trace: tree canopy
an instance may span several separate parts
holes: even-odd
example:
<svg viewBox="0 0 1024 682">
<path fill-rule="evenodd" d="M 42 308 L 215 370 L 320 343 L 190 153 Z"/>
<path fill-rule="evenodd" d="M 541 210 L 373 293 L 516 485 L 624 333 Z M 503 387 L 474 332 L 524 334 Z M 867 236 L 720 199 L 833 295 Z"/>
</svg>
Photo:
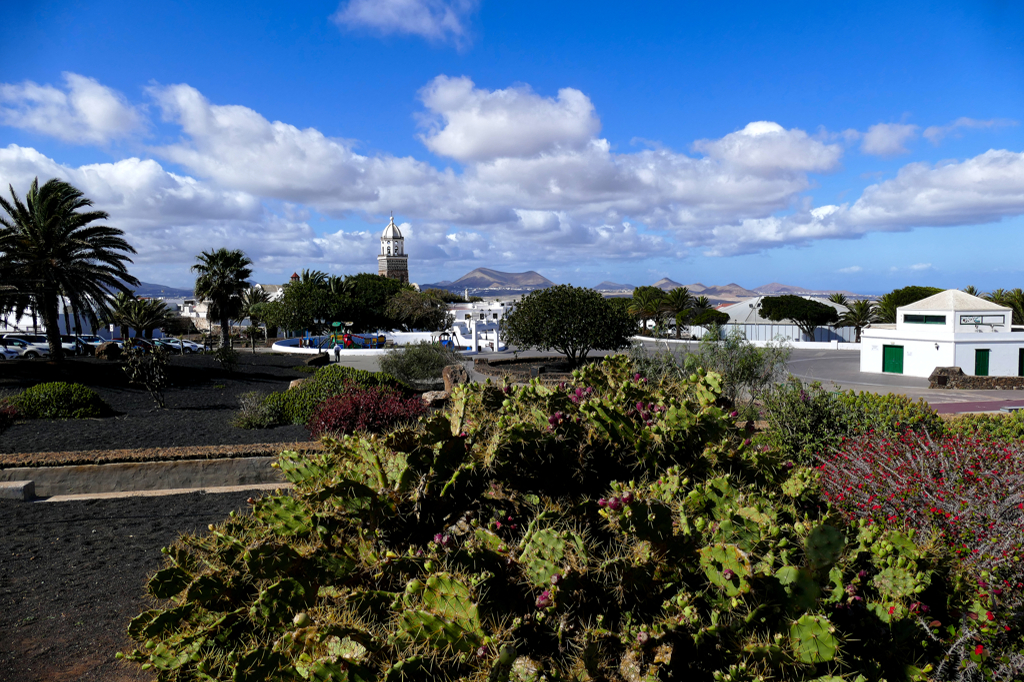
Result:
<svg viewBox="0 0 1024 682">
<path fill-rule="evenodd" d="M 240 250 L 230 250 L 221 247 L 215 251 L 203 252 L 197 257 L 198 262 L 190 268 L 198 274 L 195 285 L 195 297 L 209 301 L 210 316 L 219 321 L 221 326 L 220 341 L 221 348 L 227 348 L 230 344 L 230 319 L 238 319 L 241 313 L 242 300 L 241 295 L 248 287 L 246 280 L 252 276 L 252 261 Z"/>
<path fill-rule="evenodd" d="M 19 316 L 28 308 L 41 313 L 44 320 L 51 359 L 60 361 L 64 356 L 59 327 L 59 299 L 64 299 L 77 316 L 84 313 L 93 322 L 107 310 L 111 291 L 127 291 L 128 285 L 138 285 L 138 281 L 127 272 L 126 263 L 132 262 L 128 255 L 137 253 L 123 238 L 121 229 L 94 223 L 110 217 L 104 211 L 84 211 L 93 204 L 80 190 L 59 179 L 51 179 L 40 188 L 37 177 L 32 183 L 23 203 L 10 186 L 11 201 L 0 197 L 0 206 L 7 216 L 0 215 L 0 281 L 14 286 L 0 300 L 0 311 L 12 311 Z"/>
<path fill-rule="evenodd" d="M 506 344 L 524 348 L 533 348 L 541 350 L 555 350 L 566 356 L 573 367 L 579 366 L 592 350 L 618 350 L 629 346 L 631 337 L 636 331 L 635 321 L 618 306 L 609 303 L 595 290 L 567 285 L 558 285 L 541 290 L 535 291 L 524 297 L 506 317 L 502 325 L 502 333 Z"/>
<path fill-rule="evenodd" d="M 450 312 L 447 302 L 438 294 L 440 290 L 432 289 L 421 293 L 410 290 L 401 290 L 391 298 L 387 307 L 387 314 L 394 319 L 401 321 L 408 331 L 416 329 L 433 332 L 442 332 L 450 328 L 454 321 L 454 315 Z"/>
<path fill-rule="evenodd" d="M 880 322 L 892 324 L 896 323 L 896 312 L 897 308 L 909 305 L 923 299 L 942 292 L 944 290 L 934 287 L 908 286 L 888 292 L 880 298 L 877 305 L 877 314 Z"/>
<path fill-rule="evenodd" d="M 694 311 L 689 320 L 690 324 L 694 326 L 699 326 L 707 328 L 724 325 L 728 323 L 730 319 L 728 314 L 713 308 L 702 308 Z"/>
<path fill-rule="evenodd" d="M 760 305 L 761 316 L 771 321 L 780 322 L 787 319 L 792 320 L 813 342 L 815 329 L 819 326 L 837 323 L 839 316 L 835 308 L 820 302 L 793 295 L 783 295 L 763 298 Z"/>
</svg>

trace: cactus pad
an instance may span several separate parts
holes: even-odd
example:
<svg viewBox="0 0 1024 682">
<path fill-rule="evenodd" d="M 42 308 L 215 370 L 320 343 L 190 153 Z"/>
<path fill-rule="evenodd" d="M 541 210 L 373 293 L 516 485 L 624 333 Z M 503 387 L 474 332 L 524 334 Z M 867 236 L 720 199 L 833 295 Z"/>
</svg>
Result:
<svg viewBox="0 0 1024 682">
<path fill-rule="evenodd" d="M 825 616 L 805 614 L 790 626 L 790 636 L 796 657 L 803 663 L 818 663 L 833 660 L 838 648 L 838 642 L 834 634 L 835 629 Z"/>
<path fill-rule="evenodd" d="M 534 585 L 543 586 L 550 584 L 551 576 L 557 573 L 561 573 L 565 555 L 565 541 L 558 532 L 552 529 L 545 529 L 536 532 L 530 537 L 521 554 L 519 560 L 527 576 Z"/>
<path fill-rule="evenodd" d="M 793 607 L 799 611 L 807 611 L 813 609 L 820 595 L 820 589 L 811 572 L 807 569 L 794 566 L 784 566 L 776 573 L 776 577 L 785 588 Z"/>
<path fill-rule="evenodd" d="M 751 573 L 751 566 L 747 555 L 737 545 L 717 543 L 700 549 L 700 564 L 704 573 L 713 584 L 723 589 L 728 596 L 735 596 L 749 591 L 750 587 L 746 579 Z"/>
<path fill-rule="evenodd" d="M 289 496 L 283 496 L 266 497 L 258 501 L 254 509 L 254 514 L 257 518 L 266 523 L 279 535 L 285 536 L 302 535 L 311 531 L 313 527 L 310 512 L 300 502 Z"/>
<path fill-rule="evenodd" d="M 832 526 L 820 525 L 811 530 L 805 541 L 805 555 L 813 568 L 822 568 L 830 566 L 839 559 L 846 544 L 846 538 L 841 532 Z"/>
<path fill-rule="evenodd" d="M 481 627 L 477 606 L 472 602 L 469 588 L 456 580 L 448 574 L 437 574 L 427 578 L 422 594 L 423 603 L 431 612 L 474 632 L 481 632 Z"/>
<path fill-rule="evenodd" d="M 470 631 L 455 623 L 450 622 L 444 618 L 425 611 L 415 610 L 407 610 L 400 616 L 399 625 L 401 635 L 410 639 L 428 643 L 436 648 L 446 649 L 463 653 L 473 653 L 481 644 L 481 637 L 475 632 Z"/>
</svg>

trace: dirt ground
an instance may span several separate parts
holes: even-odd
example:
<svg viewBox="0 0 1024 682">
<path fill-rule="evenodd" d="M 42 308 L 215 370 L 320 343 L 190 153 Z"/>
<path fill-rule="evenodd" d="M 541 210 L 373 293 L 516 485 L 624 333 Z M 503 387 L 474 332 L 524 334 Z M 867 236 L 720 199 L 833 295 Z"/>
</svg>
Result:
<svg viewBox="0 0 1024 682">
<path fill-rule="evenodd" d="M 83 680 L 102 682 L 132 682 L 155 679 L 153 675 L 115 659 L 115 653 L 132 647 L 125 630 L 130 620 L 150 606 L 145 590 L 147 577 L 163 565 L 160 548 L 170 544 L 180 533 L 204 530 L 208 524 L 224 520 L 232 509 L 244 513 L 250 492 L 218 494 L 191 494 L 68 502 L 24 502 L 0 501 L 0 682 L 65 682 Z"/>
</svg>

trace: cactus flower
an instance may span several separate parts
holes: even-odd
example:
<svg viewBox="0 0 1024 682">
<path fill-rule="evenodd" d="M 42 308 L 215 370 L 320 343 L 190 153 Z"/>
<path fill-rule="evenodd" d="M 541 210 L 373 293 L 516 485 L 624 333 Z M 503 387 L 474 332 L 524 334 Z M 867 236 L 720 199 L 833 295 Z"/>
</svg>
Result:
<svg viewBox="0 0 1024 682">
<path fill-rule="evenodd" d="M 537 608 L 542 609 L 547 608 L 553 604 L 553 599 L 550 590 L 545 590 L 536 598 L 536 604 Z"/>
<path fill-rule="evenodd" d="M 732 580 L 736 577 L 736 573 L 732 570 L 727 568 L 722 571 L 723 577 L 728 581 Z"/>
<path fill-rule="evenodd" d="M 550 581 L 552 585 L 557 585 L 561 583 L 563 578 L 560 573 L 556 573 L 551 576 Z"/>
<path fill-rule="evenodd" d="M 642 646 L 646 645 L 650 638 L 649 632 L 642 631 L 637 634 L 636 640 L 639 645 Z"/>
<path fill-rule="evenodd" d="M 613 497 L 607 501 L 607 507 L 613 511 L 619 511 L 622 507 L 622 500 L 617 497 Z"/>
<path fill-rule="evenodd" d="M 600 498 L 597 502 L 598 506 L 602 508 L 606 507 L 608 503 L 608 501 L 604 498 Z"/>
<path fill-rule="evenodd" d="M 632 492 L 627 491 L 622 495 L 621 499 L 624 504 L 630 504 L 634 501 L 634 497 Z"/>
</svg>

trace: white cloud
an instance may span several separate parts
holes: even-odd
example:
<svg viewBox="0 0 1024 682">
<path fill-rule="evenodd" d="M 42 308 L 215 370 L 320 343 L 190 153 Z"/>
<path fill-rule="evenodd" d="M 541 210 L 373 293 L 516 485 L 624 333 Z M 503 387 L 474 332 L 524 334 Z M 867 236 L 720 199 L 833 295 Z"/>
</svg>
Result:
<svg viewBox="0 0 1024 682">
<path fill-rule="evenodd" d="M 893 156 L 908 153 L 905 143 L 914 138 L 919 130 L 919 126 L 907 124 L 891 124 L 881 123 L 872 126 L 864 133 L 861 144 L 861 151 L 867 154 L 881 156 Z"/>
<path fill-rule="evenodd" d="M 850 274 L 857 273 L 862 271 L 862 266 L 851 266 L 839 269 L 837 272 L 844 274 Z"/>
<path fill-rule="evenodd" d="M 931 126 L 925 129 L 922 135 L 934 145 L 938 145 L 942 139 L 951 134 L 956 135 L 958 130 L 963 128 L 972 129 L 981 129 L 1011 126 L 1017 125 L 1017 122 L 1009 119 L 1001 119 L 979 120 L 966 117 L 961 117 L 946 126 Z"/>
<path fill-rule="evenodd" d="M 458 45 L 464 44 L 468 39 L 467 20 L 477 10 L 478 0 L 350 0 L 341 5 L 332 18 L 337 24 L 351 28 L 364 28 L 385 35 L 396 33 L 401 34 L 417 35 L 435 42 L 451 41 Z"/>
<path fill-rule="evenodd" d="M 858 237 L 869 232 L 905 231 L 918 227 L 978 225 L 1024 214 L 1024 154 L 1002 150 L 991 150 L 968 160 L 937 164 L 913 163 L 903 167 L 895 178 L 867 187 L 854 204 L 822 206 L 811 210 L 801 210 L 789 216 L 746 220 L 716 227 L 708 241 L 709 254 L 720 255 L 757 252 L 775 246 L 807 243 L 818 239 Z"/>
<path fill-rule="evenodd" d="M 92 79 L 74 73 L 64 72 L 65 90 L 49 85 L 41 85 L 28 81 L 18 84 L 0 84 L 0 124 L 35 131 L 75 144 L 103 144 L 142 132 L 146 126 L 146 121 L 138 109 L 127 102 L 124 96 Z"/>
<path fill-rule="evenodd" d="M 487 160 L 502 157 L 526 157 L 567 149 L 579 149 L 585 147 L 601 128 L 589 97 L 571 87 L 559 90 L 557 99 L 540 97 L 527 84 L 491 91 L 478 89 L 467 77 L 452 78 L 442 75 L 437 77 L 421 90 L 420 97 L 431 114 L 422 119 L 427 131 L 420 139 L 434 153 L 465 162 Z"/>
<path fill-rule="evenodd" d="M 802 129 L 787 130 L 777 123 L 765 121 L 751 122 L 742 130 L 729 134 L 718 140 L 700 140 L 694 143 L 694 149 L 733 167 L 758 174 L 777 175 L 781 172 L 803 173 L 810 172 L 828 172 L 836 169 L 843 150 L 839 145 L 827 145 L 810 137 Z"/>
<path fill-rule="evenodd" d="M 932 263 L 918 263 L 916 264 L 910 265 L 908 269 L 912 271 L 922 271 L 932 269 Z"/>
</svg>

